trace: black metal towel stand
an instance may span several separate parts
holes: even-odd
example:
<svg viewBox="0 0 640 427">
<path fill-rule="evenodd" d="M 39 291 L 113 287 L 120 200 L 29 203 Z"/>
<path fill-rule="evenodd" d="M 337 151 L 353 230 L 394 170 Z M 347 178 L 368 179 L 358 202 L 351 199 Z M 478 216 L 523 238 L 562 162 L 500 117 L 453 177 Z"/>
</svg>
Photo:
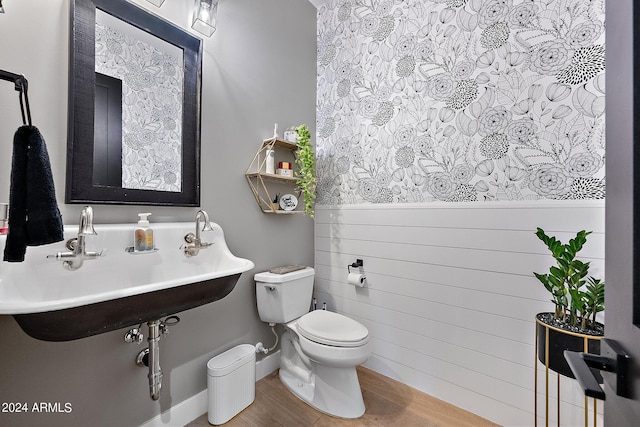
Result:
<svg viewBox="0 0 640 427">
<path fill-rule="evenodd" d="M 0 70 L 0 79 L 6 81 L 13 82 L 15 86 L 15 90 L 19 92 L 19 99 L 22 117 L 23 124 L 32 126 L 32 122 L 28 96 L 28 81 L 24 75 L 17 74 L 3 70 Z"/>
</svg>

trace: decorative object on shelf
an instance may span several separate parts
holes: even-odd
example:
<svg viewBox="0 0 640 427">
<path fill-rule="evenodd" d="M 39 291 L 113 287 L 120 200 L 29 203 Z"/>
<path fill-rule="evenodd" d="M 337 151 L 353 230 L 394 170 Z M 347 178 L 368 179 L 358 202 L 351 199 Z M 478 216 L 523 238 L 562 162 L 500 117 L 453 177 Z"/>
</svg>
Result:
<svg viewBox="0 0 640 427">
<path fill-rule="evenodd" d="M 276 175 L 288 177 L 293 177 L 293 170 L 291 169 L 284 169 L 278 168 L 276 171 Z"/>
<path fill-rule="evenodd" d="M 294 176 L 291 162 L 284 162 L 280 161 L 279 163 L 278 161 L 278 167 L 276 170 L 276 174 L 280 176 L 294 177 L 292 176 Z"/>
<path fill-rule="evenodd" d="M 292 194 L 284 194 L 280 199 L 279 204 L 280 208 L 281 208 L 286 211 L 290 211 L 294 210 L 297 206 L 298 204 L 298 200 L 296 196 Z"/>
<path fill-rule="evenodd" d="M 303 124 L 295 128 L 298 134 L 297 143 L 298 148 L 295 154 L 295 161 L 297 168 L 294 175 L 298 178 L 298 188 L 304 197 L 304 212 L 313 218 L 314 216 L 314 205 L 316 196 L 315 192 L 316 188 L 316 163 L 315 154 L 311 140 L 311 135 L 306 125 Z"/>
<path fill-rule="evenodd" d="M 289 142 L 297 143 L 298 138 L 298 134 L 294 126 L 284 132 L 284 140 L 288 141 Z"/>
<path fill-rule="evenodd" d="M 192 28 L 198 32 L 210 38 L 215 31 L 216 27 L 218 0 L 201 0 L 197 2 L 193 17 Z"/>
<path fill-rule="evenodd" d="M 583 247 L 590 232 L 583 230 L 578 232 L 566 245 L 552 236 L 548 236 L 542 228 L 537 228 L 536 235 L 547 247 L 556 261 L 556 265 L 550 267 L 548 274 L 533 273 L 551 294 L 555 309 L 553 313 L 540 313 L 536 315 L 536 336 L 535 349 L 538 360 L 545 365 L 546 391 L 545 410 L 548 421 L 548 393 L 549 369 L 557 373 L 557 395 L 560 396 L 560 375 L 571 378 L 575 378 L 564 357 L 564 350 L 600 354 L 600 342 L 604 334 L 604 325 L 596 321 L 596 314 L 604 310 L 604 290 L 605 284 L 602 280 L 589 276 L 590 262 L 583 262 L 576 258 L 578 253 Z M 535 380 L 534 404 L 537 424 L 537 363 L 534 370 Z M 595 374 L 601 382 L 602 378 L 599 372 Z M 589 405 L 585 396 L 585 411 Z M 558 420 L 560 416 L 560 406 L 558 401 Z M 594 399 L 594 412 L 596 412 L 596 404 Z"/>
<path fill-rule="evenodd" d="M 265 151 L 266 156 L 266 160 L 265 173 L 270 174 L 275 174 L 275 151 L 272 149 Z"/>
<path fill-rule="evenodd" d="M 280 207 L 279 203 L 280 195 L 281 194 L 277 193 L 276 194 L 271 204 L 271 209 L 274 211 L 278 210 Z"/>
</svg>

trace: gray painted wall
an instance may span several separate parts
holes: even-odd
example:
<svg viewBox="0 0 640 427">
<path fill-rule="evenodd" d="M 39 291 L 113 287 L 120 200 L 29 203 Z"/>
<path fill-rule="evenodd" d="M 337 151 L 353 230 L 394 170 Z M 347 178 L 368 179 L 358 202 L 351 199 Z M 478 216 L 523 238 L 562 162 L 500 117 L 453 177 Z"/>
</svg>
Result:
<svg viewBox="0 0 640 427">
<path fill-rule="evenodd" d="M 294 263 L 313 265 L 313 221 L 305 216 L 271 216 L 260 213 L 243 175 L 262 139 L 271 135 L 274 121 L 282 128 L 305 122 L 315 135 L 316 11 L 312 4 L 298 0 L 224 0 L 220 2 L 217 32 L 204 42 L 202 121 L 202 206 L 223 229 L 232 253 L 255 261 L 256 269 L 243 275 L 232 293 L 225 299 L 181 314 L 182 321 L 161 344 L 161 363 L 165 377 L 160 402 L 152 402 L 148 396 L 147 371 L 134 365 L 134 357 L 142 347 L 123 343 L 123 330 L 67 343 L 50 343 L 34 340 L 21 331 L 11 316 L 0 316 L 0 402 L 70 402 L 72 413 L 18 414 L 0 413 L 0 425 L 25 426 L 41 425 L 58 426 L 135 426 L 206 388 L 206 360 L 238 343 L 272 342 L 273 337 L 257 316 L 252 275 L 270 266 Z M 0 16 L 0 68 L 26 75 L 30 83 L 30 99 L 34 121 L 47 141 L 61 211 L 66 224 L 76 224 L 80 206 L 64 204 L 69 20 L 69 0 L 24 0 L 17 2 L 5 2 L 6 14 Z M 17 94 L 10 84 L 0 84 L 0 200 L 8 200 L 12 136 L 20 121 Z M 96 223 L 136 222 L 137 212 L 151 210 L 153 221 L 191 221 L 197 209 L 93 205 Z M 144 0 L 135 2 L 184 28 L 189 28 L 191 1 L 167 1 L 160 10 Z"/>
</svg>

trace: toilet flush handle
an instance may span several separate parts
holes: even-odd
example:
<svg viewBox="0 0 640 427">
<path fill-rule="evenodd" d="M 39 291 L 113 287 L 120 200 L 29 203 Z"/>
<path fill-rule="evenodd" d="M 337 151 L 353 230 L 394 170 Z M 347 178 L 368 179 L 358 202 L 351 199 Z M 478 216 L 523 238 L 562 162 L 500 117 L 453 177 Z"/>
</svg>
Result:
<svg viewBox="0 0 640 427">
<path fill-rule="evenodd" d="M 273 285 L 264 285 L 267 290 L 269 291 L 273 291 L 277 288 Z"/>
</svg>

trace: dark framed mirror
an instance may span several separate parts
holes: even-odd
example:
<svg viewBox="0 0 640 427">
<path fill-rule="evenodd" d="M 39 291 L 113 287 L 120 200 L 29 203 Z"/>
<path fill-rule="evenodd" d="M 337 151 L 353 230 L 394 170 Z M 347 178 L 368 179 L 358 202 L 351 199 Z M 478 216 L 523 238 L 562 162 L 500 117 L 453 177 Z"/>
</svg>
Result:
<svg viewBox="0 0 640 427">
<path fill-rule="evenodd" d="M 71 24 L 68 143 L 67 148 L 66 203 L 131 204 L 185 206 L 200 206 L 200 152 L 202 41 L 184 30 L 124 0 L 71 0 Z"/>
</svg>

